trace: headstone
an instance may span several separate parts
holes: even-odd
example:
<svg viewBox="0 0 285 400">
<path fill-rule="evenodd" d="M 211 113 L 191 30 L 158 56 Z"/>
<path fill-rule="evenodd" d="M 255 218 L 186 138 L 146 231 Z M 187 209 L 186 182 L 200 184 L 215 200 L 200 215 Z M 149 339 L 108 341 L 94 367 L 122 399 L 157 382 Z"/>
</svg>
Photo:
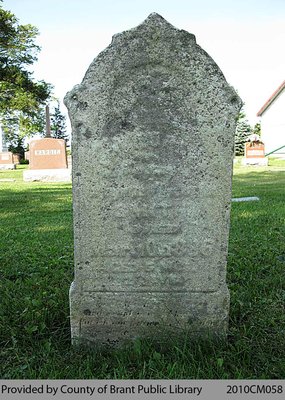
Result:
<svg viewBox="0 0 285 400">
<path fill-rule="evenodd" d="M 15 161 L 13 157 L 13 153 L 11 152 L 5 151 L 7 152 L 1 152 L 0 155 L 0 169 L 15 169 Z"/>
<path fill-rule="evenodd" d="M 41 139 L 35 139 L 30 142 L 29 149 L 29 170 L 25 170 L 23 174 L 25 181 L 71 181 L 70 171 L 66 168 L 68 167 L 67 162 L 66 147 L 64 139 L 57 139 L 49 137 Z"/>
<path fill-rule="evenodd" d="M 4 152 L 8 152 L 7 144 L 6 143 L 6 139 L 4 133 L 2 129 L 2 128 L 0 123 L 0 153 Z"/>
<path fill-rule="evenodd" d="M 254 138 L 248 142 L 245 143 L 245 156 L 242 160 L 242 164 L 245 165 L 254 165 L 267 166 L 268 164 L 268 159 L 265 155 L 265 147 L 264 143 L 260 142 L 259 137 L 258 138 Z M 258 135 L 254 135 L 252 136 L 256 136 Z"/>
<path fill-rule="evenodd" d="M 16 168 L 12 152 L 9 152 L 7 146 L 4 133 L 0 124 L 0 169 L 14 169 Z"/>
<path fill-rule="evenodd" d="M 185 31 L 176 29 L 159 15 L 153 13 L 138 27 L 114 36 L 111 44 L 91 64 L 82 82 L 66 95 L 65 102 L 68 108 L 72 126 L 75 263 L 75 278 L 70 290 L 71 328 L 73 341 L 91 342 L 100 345 L 118 345 L 125 341 L 141 337 L 152 337 L 160 341 L 187 331 L 192 335 L 226 335 L 229 307 L 229 294 L 226 282 L 226 266 L 231 198 L 231 182 L 235 127 L 241 101 L 235 92 L 228 84 L 219 68 L 207 53 L 196 44 L 195 36 Z"/>
<path fill-rule="evenodd" d="M 67 168 L 67 161 L 65 141 L 63 139 L 47 138 L 32 140 L 29 146 L 29 168 L 33 170 L 46 169 L 56 169 Z"/>
<path fill-rule="evenodd" d="M 65 141 L 62 139 L 51 138 L 50 114 L 48 104 L 45 108 L 46 120 L 46 137 L 42 139 L 36 139 L 31 141 L 29 145 L 29 151 L 27 155 L 29 160 L 29 170 L 23 171 L 23 177 L 24 181 L 68 182 L 71 181 L 71 172 L 68 168 L 67 160 L 66 145 Z"/>
</svg>

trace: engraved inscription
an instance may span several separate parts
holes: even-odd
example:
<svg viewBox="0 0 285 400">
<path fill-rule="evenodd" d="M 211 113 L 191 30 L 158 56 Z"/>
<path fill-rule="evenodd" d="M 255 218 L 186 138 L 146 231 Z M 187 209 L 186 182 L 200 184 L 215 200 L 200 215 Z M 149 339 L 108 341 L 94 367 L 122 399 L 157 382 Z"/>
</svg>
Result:
<svg viewBox="0 0 285 400">
<path fill-rule="evenodd" d="M 47 149 L 43 150 L 39 149 L 41 150 L 35 150 L 35 155 L 38 156 L 50 156 L 57 155 L 61 154 L 61 150 L 59 149 Z"/>
<path fill-rule="evenodd" d="M 263 150 L 247 149 L 247 155 L 248 157 L 253 156 L 262 156 L 264 155 L 264 151 Z"/>
</svg>

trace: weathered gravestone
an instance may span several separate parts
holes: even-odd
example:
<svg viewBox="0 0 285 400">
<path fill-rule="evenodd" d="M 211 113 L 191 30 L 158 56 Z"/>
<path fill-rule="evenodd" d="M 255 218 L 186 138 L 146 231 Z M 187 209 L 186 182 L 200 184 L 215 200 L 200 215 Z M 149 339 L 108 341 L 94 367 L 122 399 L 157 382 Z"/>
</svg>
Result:
<svg viewBox="0 0 285 400">
<path fill-rule="evenodd" d="M 226 283 L 226 263 L 229 228 L 232 164 L 236 118 L 242 102 L 227 83 L 221 71 L 207 53 L 196 44 L 195 36 L 185 31 L 176 29 L 155 12 L 138 27 L 114 36 L 111 44 L 91 64 L 82 82 L 66 95 L 65 101 L 69 111 L 73 132 L 73 180 L 75 259 L 75 278 L 70 291 L 72 337 L 82 341 L 116 345 L 127 339 L 150 336 L 158 339 L 187 330 L 193 335 L 210 334 L 225 334 L 228 321 L 229 295 Z"/>
</svg>

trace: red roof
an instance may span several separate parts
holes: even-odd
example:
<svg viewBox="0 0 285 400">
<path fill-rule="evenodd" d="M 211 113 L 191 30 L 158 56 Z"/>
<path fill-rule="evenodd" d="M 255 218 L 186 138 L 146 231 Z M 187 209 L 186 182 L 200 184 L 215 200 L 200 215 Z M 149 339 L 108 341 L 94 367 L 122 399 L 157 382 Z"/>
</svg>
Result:
<svg viewBox="0 0 285 400">
<path fill-rule="evenodd" d="M 262 115 L 267 109 L 281 93 L 285 87 L 285 81 L 283 81 L 283 82 L 271 96 L 259 111 L 258 110 L 257 116 L 262 116 Z"/>
</svg>

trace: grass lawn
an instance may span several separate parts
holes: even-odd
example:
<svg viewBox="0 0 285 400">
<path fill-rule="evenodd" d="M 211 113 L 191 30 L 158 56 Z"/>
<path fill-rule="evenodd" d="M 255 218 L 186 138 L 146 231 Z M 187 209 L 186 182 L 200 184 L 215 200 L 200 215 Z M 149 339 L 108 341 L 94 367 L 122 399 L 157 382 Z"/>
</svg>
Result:
<svg viewBox="0 0 285 400">
<path fill-rule="evenodd" d="M 95 350 L 71 347 L 70 340 L 68 293 L 73 273 L 72 198 L 70 184 L 23 183 L 22 178 L 22 167 L 15 171 L 0 171 L 0 179 L 15 179 L 15 181 L 0 181 L 0 253 L 1 297 L 0 320 L 1 378 L 26 379 L 63 379 L 67 378 L 86 379 L 92 378 L 103 379 L 163 379 L 206 379 L 253 378 L 262 379 L 285 378 L 285 205 L 285 161 L 272 160 L 269 167 L 241 167 L 236 164 L 233 185 L 233 197 L 259 196 L 260 202 L 232 203 L 232 212 L 228 264 L 228 283 L 231 294 L 230 329 L 227 342 L 211 341 L 191 341 L 187 338 L 163 348 L 146 341 L 138 341 L 121 350 L 100 352 Z"/>
</svg>

